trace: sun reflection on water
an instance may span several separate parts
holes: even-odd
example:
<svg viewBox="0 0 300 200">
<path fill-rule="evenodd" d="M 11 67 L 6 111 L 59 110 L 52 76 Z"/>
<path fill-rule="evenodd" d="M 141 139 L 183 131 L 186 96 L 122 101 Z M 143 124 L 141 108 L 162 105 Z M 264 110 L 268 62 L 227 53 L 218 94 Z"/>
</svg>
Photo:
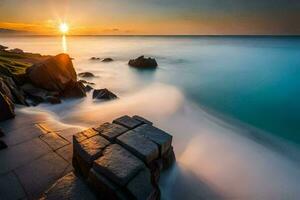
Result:
<svg viewBox="0 0 300 200">
<path fill-rule="evenodd" d="M 63 35 L 62 38 L 62 49 L 63 53 L 67 53 L 68 49 L 67 44 L 67 39 L 65 35 Z"/>
</svg>

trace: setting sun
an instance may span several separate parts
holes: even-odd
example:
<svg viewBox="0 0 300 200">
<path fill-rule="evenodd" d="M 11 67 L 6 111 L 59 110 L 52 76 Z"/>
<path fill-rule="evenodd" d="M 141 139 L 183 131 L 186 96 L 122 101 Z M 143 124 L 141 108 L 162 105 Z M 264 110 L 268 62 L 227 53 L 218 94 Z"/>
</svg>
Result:
<svg viewBox="0 0 300 200">
<path fill-rule="evenodd" d="M 69 29 L 69 28 L 68 24 L 64 23 L 61 23 L 59 27 L 61 33 L 64 34 L 68 33 Z"/>
</svg>

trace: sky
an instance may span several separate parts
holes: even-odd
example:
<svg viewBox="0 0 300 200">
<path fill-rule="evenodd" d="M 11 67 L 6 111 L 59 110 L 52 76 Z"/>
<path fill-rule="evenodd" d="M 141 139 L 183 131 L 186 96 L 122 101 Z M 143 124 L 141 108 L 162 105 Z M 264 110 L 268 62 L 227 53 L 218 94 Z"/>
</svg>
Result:
<svg viewBox="0 0 300 200">
<path fill-rule="evenodd" d="M 300 34 L 300 0 L 0 0 L 0 29 L 11 29 L 20 31 L 20 33 L 41 34 L 46 35 L 59 34 L 58 26 L 62 22 L 66 22 L 70 27 L 69 34 L 76 35 L 245 35 L 262 34 L 273 35 Z"/>
</svg>

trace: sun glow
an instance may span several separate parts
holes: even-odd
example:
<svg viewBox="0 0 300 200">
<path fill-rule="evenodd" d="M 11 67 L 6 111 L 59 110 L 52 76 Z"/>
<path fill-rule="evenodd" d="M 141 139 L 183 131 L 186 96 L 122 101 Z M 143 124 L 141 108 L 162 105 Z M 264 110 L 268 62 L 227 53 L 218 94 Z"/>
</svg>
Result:
<svg viewBox="0 0 300 200">
<path fill-rule="evenodd" d="M 68 33 L 69 29 L 69 28 L 68 24 L 64 23 L 61 23 L 59 27 L 61 33 L 64 34 L 64 35 Z"/>
</svg>

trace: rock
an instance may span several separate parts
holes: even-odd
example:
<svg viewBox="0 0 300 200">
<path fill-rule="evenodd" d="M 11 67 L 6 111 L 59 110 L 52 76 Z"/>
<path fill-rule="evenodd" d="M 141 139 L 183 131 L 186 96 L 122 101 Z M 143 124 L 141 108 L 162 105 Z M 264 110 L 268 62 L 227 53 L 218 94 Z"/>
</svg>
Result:
<svg viewBox="0 0 300 200">
<path fill-rule="evenodd" d="M 9 52 L 18 54 L 22 54 L 25 52 L 23 50 L 18 48 L 14 48 L 14 49 L 9 50 Z"/>
<path fill-rule="evenodd" d="M 101 61 L 104 62 L 112 62 L 114 60 L 111 58 L 105 58 Z"/>
<path fill-rule="evenodd" d="M 118 98 L 116 95 L 107 89 L 106 88 L 104 89 L 98 89 L 93 91 L 93 99 L 97 98 L 95 99 L 106 100 L 112 100 Z"/>
<path fill-rule="evenodd" d="M 81 134 L 83 134 L 86 138 L 87 139 L 97 135 L 99 135 L 99 134 L 95 129 L 91 128 L 89 129 L 87 129 L 81 132 Z"/>
<path fill-rule="evenodd" d="M 116 124 L 112 123 L 105 123 L 100 126 L 94 129 L 100 134 L 100 135 L 112 142 L 119 136 L 124 133 L 128 130 L 126 127 Z"/>
<path fill-rule="evenodd" d="M 151 186 L 151 182 L 150 178 L 151 176 L 148 169 L 144 169 L 137 174 L 136 177 L 131 180 L 126 187 L 135 198 L 136 199 L 141 200 L 150 199 L 149 197 L 151 196 L 154 191 L 154 189 L 152 185 Z"/>
<path fill-rule="evenodd" d="M 142 122 L 134 119 L 126 115 L 121 117 L 120 117 L 114 120 L 113 123 L 119 124 L 126 127 L 130 129 L 132 129 L 142 124 Z"/>
<path fill-rule="evenodd" d="M 5 50 L 9 48 L 6 46 L 0 45 L 0 51 L 4 51 Z"/>
<path fill-rule="evenodd" d="M 73 172 L 70 172 L 59 180 L 45 192 L 44 197 L 41 199 L 48 200 L 97 200 L 97 198 L 84 182 L 84 181 L 77 177 L 76 176 Z"/>
<path fill-rule="evenodd" d="M 0 137 L 3 137 L 5 135 L 2 129 L 0 127 Z"/>
<path fill-rule="evenodd" d="M 153 142 L 145 137 L 141 134 L 132 130 L 123 134 L 116 139 L 119 144 L 128 150 L 147 164 L 151 163 L 153 161 L 159 157 L 159 149 L 157 145 Z"/>
<path fill-rule="evenodd" d="M 124 116 L 114 120 L 114 123 L 105 123 L 96 128 L 89 129 L 73 135 L 73 168 L 83 176 L 98 195 L 98 199 L 113 199 L 117 200 L 122 199 L 126 200 L 133 199 L 142 200 L 146 199 L 151 200 L 156 200 L 160 199 L 160 193 L 159 184 L 160 174 L 163 169 L 166 169 L 174 163 L 175 157 L 171 144 L 172 140 L 172 136 L 157 128 L 153 127 L 149 121 L 139 116 L 132 118 L 128 116 Z"/>
<path fill-rule="evenodd" d="M 141 56 L 135 59 L 130 60 L 128 64 L 132 67 L 141 68 L 156 68 L 158 65 L 155 59 L 148 57 L 150 58 L 146 58 L 143 56 Z"/>
<path fill-rule="evenodd" d="M 83 73 L 79 73 L 78 76 L 86 78 L 95 77 L 93 73 L 89 72 L 81 72 Z"/>
<path fill-rule="evenodd" d="M 7 148 L 7 146 L 5 142 L 1 140 L 0 141 L 0 150 L 2 150 L 6 148 Z"/>
<path fill-rule="evenodd" d="M 12 99 L 14 103 L 28 106 L 28 104 L 25 99 L 25 95 L 23 91 L 18 87 L 13 79 L 13 78 L 5 76 L 1 76 L 3 77 L 0 77 L 8 87 L 9 88 L 12 95 Z"/>
<path fill-rule="evenodd" d="M 162 163 L 164 171 L 166 169 L 167 169 L 172 166 L 172 165 L 176 160 L 174 150 L 173 152 L 173 147 L 171 146 L 167 152 L 163 155 L 162 156 Z"/>
<path fill-rule="evenodd" d="M 101 136 L 97 135 L 95 136 L 90 138 L 82 141 L 83 142 L 76 142 L 74 146 L 74 150 L 88 163 L 91 164 L 93 160 L 97 158 L 102 154 L 102 150 L 109 144 L 109 142 Z"/>
<path fill-rule="evenodd" d="M 36 87 L 31 84 L 27 83 L 22 86 L 21 87 L 22 90 L 32 99 L 36 102 L 39 103 L 46 101 L 47 97 L 49 97 L 51 93 L 49 91 L 39 88 Z"/>
<path fill-rule="evenodd" d="M 121 188 L 116 184 L 112 182 L 104 176 L 92 169 L 91 168 L 88 178 L 88 184 L 92 186 L 94 190 L 100 198 L 99 199 L 119 200 L 128 200 L 130 199 L 126 198 L 126 194 L 124 194 L 124 190 Z"/>
<path fill-rule="evenodd" d="M 0 92 L 5 95 L 12 101 L 13 101 L 13 96 L 8 86 L 5 81 L 4 81 L 2 77 L 0 77 Z"/>
<path fill-rule="evenodd" d="M 100 58 L 98 57 L 91 57 L 90 60 L 100 60 Z"/>
<path fill-rule="evenodd" d="M 61 103 L 61 99 L 57 97 L 53 96 L 47 96 L 46 98 L 46 102 L 48 102 L 52 104 L 60 104 Z"/>
<path fill-rule="evenodd" d="M 160 154 L 163 155 L 171 148 L 172 138 L 172 136 L 165 132 L 153 126 L 146 124 L 144 124 L 134 129 L 134 131 L 140 134 L 149 139 L 158 145 L 160 149 Z"/>
<path fill-rule="evenodd" d="M 30 81 L 36 86 L 42 88 L 46 90 L 53 91 L 64 92 L 70 85 L 74 86 L 77 81 L 77 76 L 71 60 L 68 54 L 60 54 L 59 55 L 52 57 L 38 63 L 27 69 L 26 73 Z"/>
<path fill-rule="evenodd" d="M 86 97 L 86 92 L 84 84 L 81 82 L 75 82 L 69 81 L 71 82 L 67 83 L 64 90 L 60 95 L 66 98 L 77 98 Z"/>
<path fill-rule="evenodd" d="M 104 175 L 110 179 L 115 183 L 120 185 L 121 186 L 125 186 L 133 177 L 137 175 L 138 172 L 145 168 L 144 164 L 138 159 L 126 150 L 119 145 L 117 144 L 112 144 L 105 149 L 102 156 L 96 160 L 94 162 L 93 169 L 97 172 Z"/>
<path fill-rule="evenodd" d="M 81 80 L 77 81 L 80 82 L 84 84 L 93 85 L 95 85 L 95 83 L 89 82 L 85 80 Z"/>
<path fill-rule="evenodd" d="M 132 118 L 145 124 L 153 125 L 154 124 L 150 121 L 140 116 L 136 115 L 132 117 Z"/>
<path fill-rule="evenodd" d="M 16 117 L 15 116 L 14 109 L 14 105 L 10 99 L 4 94 L 3 95 L 0 91 L 0 111 L 1 109 L 0 116 L 0 121 L 2 121 Z"/>
<path fill-rule="evenodd" d="M 86 85 L 85 87 L 85 91 L 88 92 L 89 92 L 94 89 L 94 88 L 89 85 Z"/>
<path fill-rule="evenodd" d="M 106 139 L 99 135 L 96 135 L 90 138 L 88 138 L 85 134 L 81 132 L 80 134 L 73 137 L 74 153 L 73 158 L 73 162 L 76 161 L 79 169 L 79 173 L 80 171 L 84 177 L 87 177 L 90 169 L 94 160 L 101 156 L 103 151 L 106 146 L 110 144 Z M 82 139 L 84 137 L 89 139 L 83 139 L 82 141 L 78 140 L 78 138 Z"/>
<path fill-rule="evenodd" d="M 7 68 L 0 65 L 0 73 L 2 77 L 4 75 L 10 77 L 14 77 L 14 74 Z M 4 63 L 3 65 L 5 65 Z"/>
</svg>

